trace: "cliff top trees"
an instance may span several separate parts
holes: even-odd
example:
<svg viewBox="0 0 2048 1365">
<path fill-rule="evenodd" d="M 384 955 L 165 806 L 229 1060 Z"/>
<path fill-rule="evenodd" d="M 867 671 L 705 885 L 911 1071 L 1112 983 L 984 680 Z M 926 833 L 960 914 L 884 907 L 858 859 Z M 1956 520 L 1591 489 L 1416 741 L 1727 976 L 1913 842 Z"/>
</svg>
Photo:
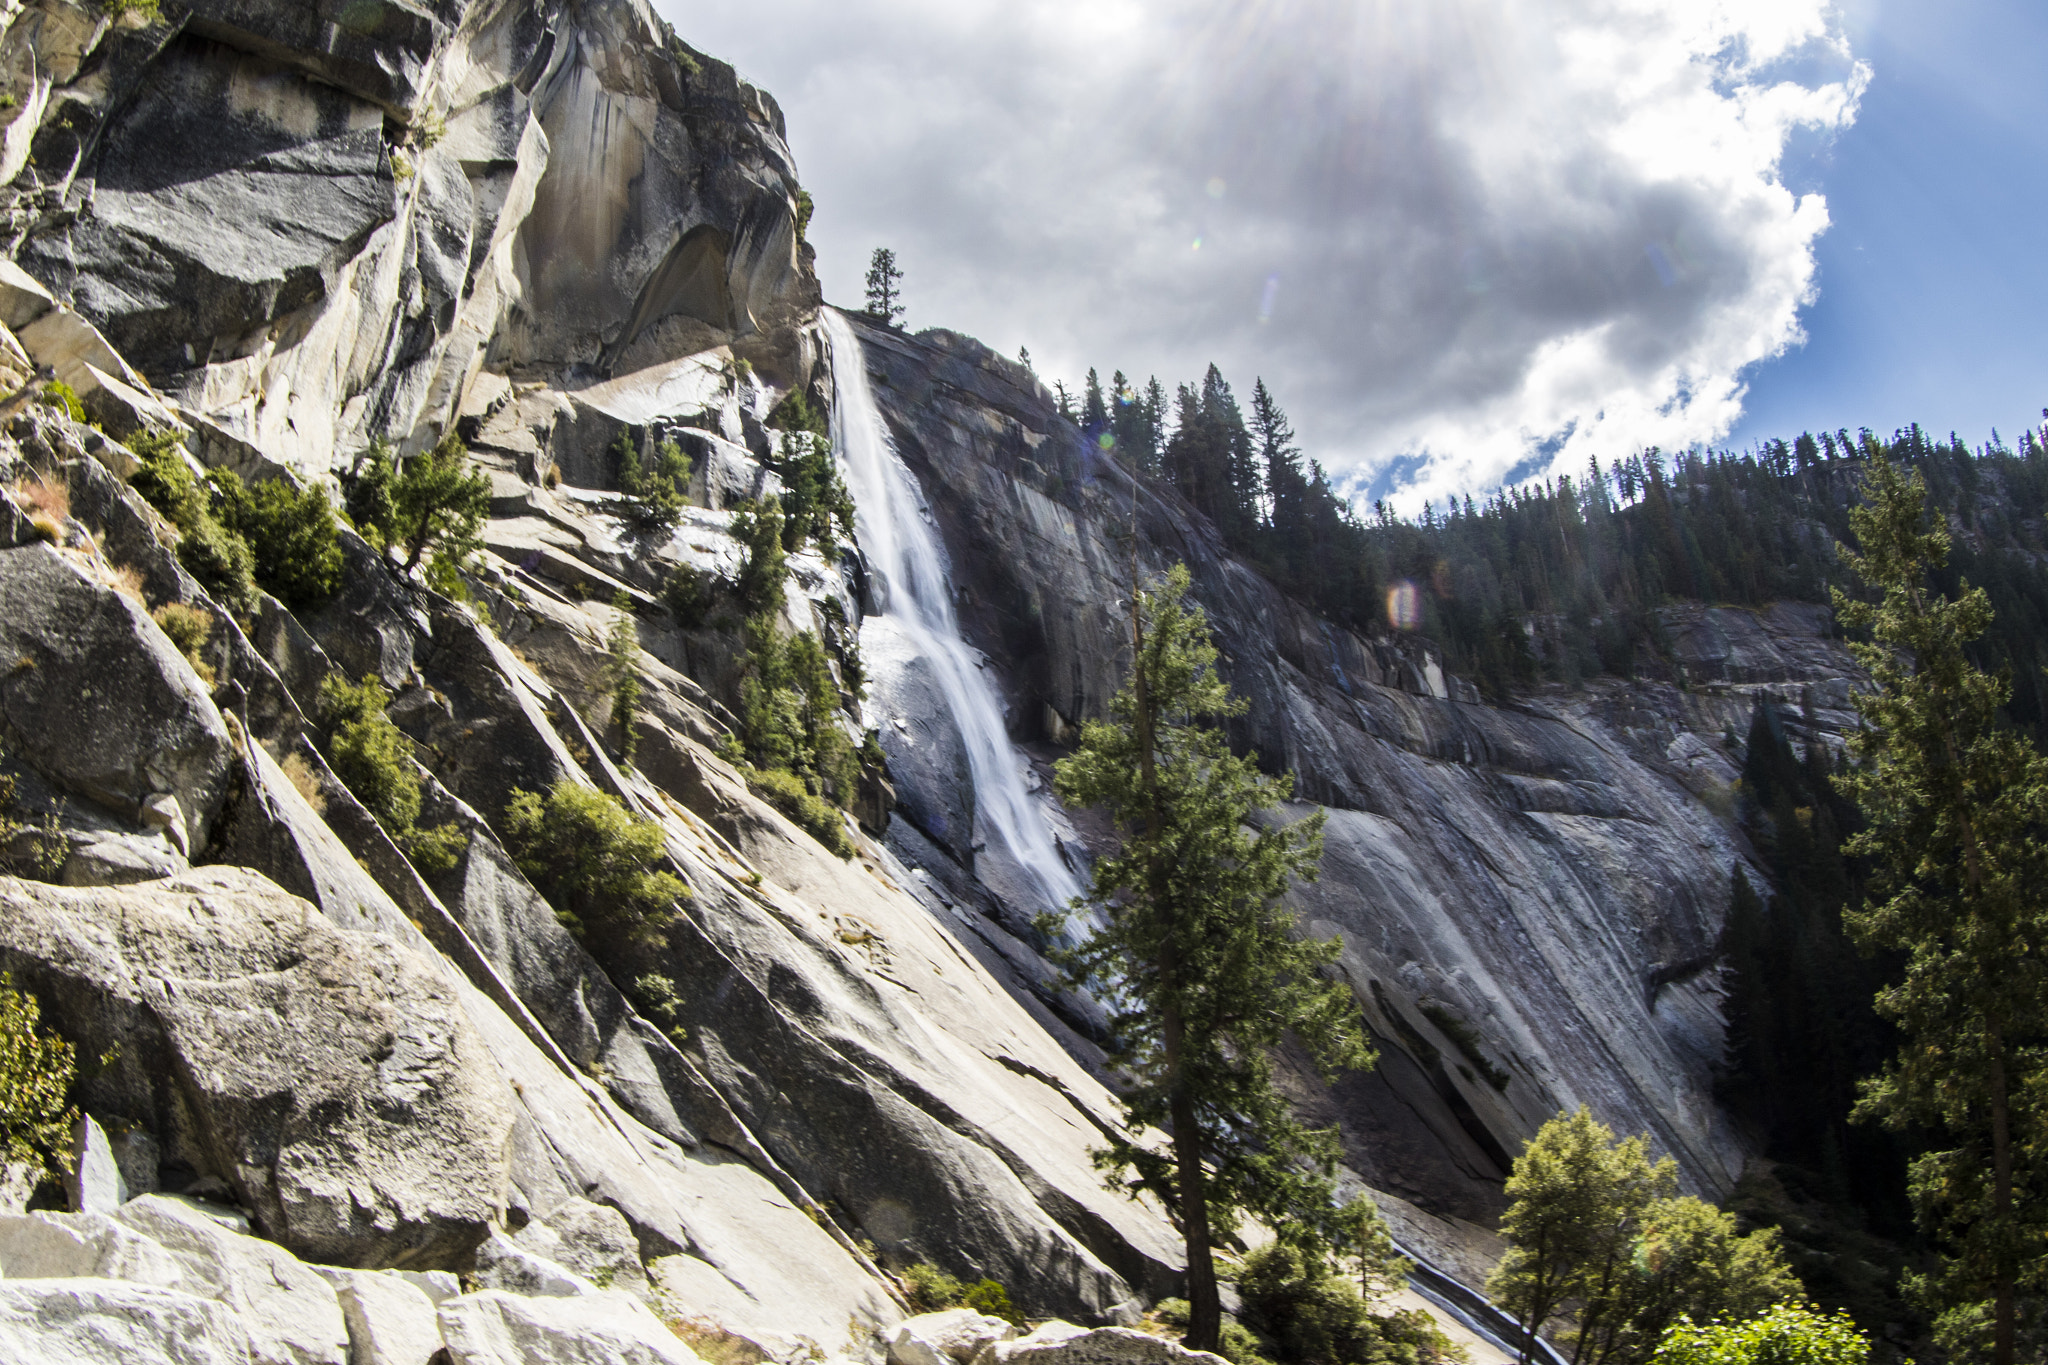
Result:
<svg viewBox="0 0 2048 1365">
<path fill-rule="evenodd" d="M 867 312 L 893 328 L 906 311 L 900 301 L 900 287 L 903 276 L 891 249 L 879 247 L 874 250 L 865 280 Z"/>
<path fill-rule="evenodd" d="M 1348 990 L 1317 975 L 1338 952 L 1338 941 L 1297 940 L 1277 899 L 1296 878 L 1314 877 L 1320 853 L 1320 818 L 1250 832 L 1253 815 L 1278 803 L 1286 789 L 1228 750 L 1220 731 L 1200 723 L 1243 710 L 1214 669 L 1216 654 L 1201 610 L 1186 603 L 1190 574 L 1179 565 L 1161 582 L 1133 592 L 1131 678 L 1111 703 L 1111 719 L 1085 725 L 1079 749 L 1055 769 L 1059 794 L 1070 803 L 1105 807 L 1124 833 L 1120 852 L 1096 863 L 1092 896 L 1108 923 L 1064 958 L 1075 979 L 1099 984 L 1120 1006 L 1113 1023 L 1120 1059 L 1134 1083 L 1123 1097 L 1129 1127 L 1096 1156 L 1124 1189 L 1157 1193 L 1181 1224 L 1188 1256 L 1189 1348 L 1215 1350 L 1222 1321 L 1211 1251 L 1213 1232 L 1232 1228 L 1239 1211 L 1254 1213 L 1275 1227 L 1322 1231 L 1334 1219 L 1329 1173 L 1334 1138 L 1299 1124 L 1273 1084 L 1269 1051 L 1291 1030 L 1327 1070 L 1371 1064 Z M 1143 1134 L 1154 1125 L 1171 1130 L 1171 1152 L 1144 1145 Z"/>
<path fill-rule="evenodd" d="M 1840 551 L 1852 571 L 1883 595 L 1876 604 L 1833 593 L 1839 619 L 1873 637 L 1851 645 L 1876 687 L 1855 699 L 1868 727 L 1850 741 L 1861 764 L 1842 782 L 1867 822 L 1844 849 L 1872 860 L 1868 899 L 1844 919 L 1861 946 L 1905 953 L 1904 977 L 1878 994 L 1878 1008 L 1903 1034 L 1901 1050 L 1881 1076 L 1864 1083 L 1858 1115 L 1947 1134 L 1955 1145 L 1916 1158 L 1909 1181 L 1916 1212 L 1950 1249 L 1938 1272 L 1918 1286 L 1933 1303 L 1949 1307 L 1936 1332 L 1950 1350 L 1974 1349 L 1979 1320 L 1988 1316 L 1988 1357 L 1997 1365 L 2015 1361 L 2019 1287 L 2048 1265 L 2048 1156 L 2037 1136 L 2048 1091 L 2048 915 L 2040 889 L 2048 883 L 2048 765 L 2025 736 L 1999 722 L 2011 684 L 1972 665 L 1964 650 L 1993 619 L 1988 596 L 1964 582 L 1954 601 L 1928 586 L 1928 575 L 1946 562 L 1950 540 L 1944 519 L 1925 517 L 1925 481 L 1879 457 L 1868 466 L 1864 505 L 1850 514 L 1862 552 Z"/>
</svg>

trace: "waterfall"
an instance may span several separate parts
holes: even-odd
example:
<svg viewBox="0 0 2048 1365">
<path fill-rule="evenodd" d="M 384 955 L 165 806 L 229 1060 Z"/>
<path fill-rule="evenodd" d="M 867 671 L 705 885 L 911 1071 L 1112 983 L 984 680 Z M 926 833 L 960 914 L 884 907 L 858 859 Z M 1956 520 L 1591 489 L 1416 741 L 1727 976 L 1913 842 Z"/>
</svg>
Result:
<svg viewBox="0 0 2048 1365">
<path fill-rule="evenodd" d="M 862 348 L 850 325 L 833 309 L 821 313 L 830 342 L 834 384 L 833 441 L 855 503 L 858 540 L 882 589 L 875 594 L 880 609 L 910 639 L 933 673 L 967 753 L 978 821 L 1002 843 L 1011 857 L 1036 883 L 1048 909 L 1062 910 L 1083 890 L 1055 846 L 1051 830 L 1026 785 L 1024 763 L 1009 741 L 996 691 L 984 674 L 974 651 L 961 639 L 941 546 L 927 516 L 917 482 L 896 451 L 871 394 Z"/>
</svg>

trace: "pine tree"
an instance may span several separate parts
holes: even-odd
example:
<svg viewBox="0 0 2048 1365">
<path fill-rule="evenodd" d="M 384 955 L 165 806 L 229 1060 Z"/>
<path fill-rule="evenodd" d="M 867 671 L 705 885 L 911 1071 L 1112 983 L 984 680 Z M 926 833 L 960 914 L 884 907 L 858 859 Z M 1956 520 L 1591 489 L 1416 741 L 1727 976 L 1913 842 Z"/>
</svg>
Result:
<svg viewBox="0 0 2048 1365">
<path fill-rule="evenodd" d="M 1084 433 L 1092 439 L 1098 439 L 1109 427 L 1109 415 L 1098 373 L 1094 367 L 1090 367 L 1086 376 L 1080 426 Z"/>
<path fill-rule="evenodd" d="M 1274 1084 L 1270 1052 L 1290 1030 L 1327 1070 L 1371 1064 L 1349 991 L 1318 974 L 1337 954 L 1340 942 L 1295 939 L 1289 914 L 1274 903 L 1295 879 L 1314 877 L 1321 847 L 1320 818 L 1248 832 L 1252 813 L 1276 805 L 1288 789 L 1228 750 L 1220 731 L 1202 723 L 1244 711 L 1214 669 L 1217 655 L 1200 608 L 1185 603 L 1191 576 L 1178 565 L 1163 580 L 1132 592 L 1133 670 L 1106 720 L 1087 723 L 1077 752 L 1056 767 L 1058 793 L 1068 802 L 1103 807 L 1126 834 L 1120 852 L 1097 863 L 1091 897 L 1107 924 L 1063 958 L 1074 980 L 1108 987 L 1103 998 L 1126 1002 L 1113 1021 L 1119 1059 L 1133 1082 L 1123 1098 L 1128 1126 L 1096 1158 L 1123 1189 L 1157 1193 L 1179 1221 L 1187 1250 L 1188 1347 L 1214 1351 L 1222 1328 L 1211 1245 L 1247 1211 L 1275 1228 L 1332 1231 L 1334 1134 L 1300 1125 Z M 1146 1131 L 1163 1127 L 1173 1135 L 1170 1152 L 1145 1142 Z"/>
<path fill-rule="evenodd" d="M 641 695 L 638 668 L 640 657 L 637 627 L 630 599 L 622 589 L 614 596 L 612 607 L 616 615 L 607 639 L 606 679 L 613 693 L 610 721 L 621 732 L 620 752 L 624 762 L 632 763 L 637 755 L 636 715 Z"/>
<path fill-rule="evenodd" d="M 1879 456 L 1867 466 L 1863 505 L 1850 514 L 1861 552 L 1839 551 L 1850 568 L 1883 596 L 1873 604 L 1833 593 L 1840 621 L 1873 637 L 1851 645 L 1876 687 L 1855 699 L 1867 727 L 1851 743 L 1860 764 L 1841 783 L 1867 821 L 1845 850 L 1872 860 L 1868 899 L 1844 918 L 1861 946 L 1906 953 L 1905 977 L 1879 993 L 1878 1008 L 1904 1035 L 1899 1054 L 1882 1075 L 1865 1083 L 1857 1115 L 1946 1133 L 1956 1145 L 1919 1156 L 1912 1165 L 1911 1191 L 1919 1218 L 1949 1247 L 1939 1271 L 1920 1285 L 1929 1297 L 1951 1308 L 1941 1324 L 1953 1338 L 1990 1302 L 1993 1365 L 2014 1362 L 2018 1288 L 2048 1266 L 2043 1234 L 2048 1220 L 2048 1153 L 2036 1139 L 2048 1078 L 2040 1047 L 2048 1032 L 2048 922 L 2041 891 L 2048 883 L 2048 765 L 2023 735 L 1998 723 L 2011 685 L 1971 665 L 1965 650 L 1993 620 L 1987 595 L 1964 582 L 1954 601 L 1929 588 L 1927 575 L 1945 565 L 1951 544 L 1944 518 L 1925 516 L 1926 482 Z"/>
<path fill-rule="evenodd" d="M 891 327 L 896 327 L 905 310 L 900 301 L 900 287 L 903 275 L 890 248 L 877 247 L 872 255 L 870 267 L 865 278 L 867 312 Z"/>
</svg>

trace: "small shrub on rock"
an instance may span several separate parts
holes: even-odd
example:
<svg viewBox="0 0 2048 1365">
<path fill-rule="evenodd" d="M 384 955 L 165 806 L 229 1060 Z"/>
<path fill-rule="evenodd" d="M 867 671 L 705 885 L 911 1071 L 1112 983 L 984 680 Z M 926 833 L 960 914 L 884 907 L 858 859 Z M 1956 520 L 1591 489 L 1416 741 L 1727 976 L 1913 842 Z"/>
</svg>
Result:
<svg viewBox="0 0 2048 1365">
<path fill-rule="evenodd" d="M 62 411 L 74 421 L 82 424 L 87 421 L 87 415 L 77 392 L 64 381 L 52 379 L 44 387 L 42 393 L 43 403 Z"/>
<path fill-rule="evenodd" d="M 289 478 L 274 478 L 248 488 L 230 471 L 218 471 L 210 477 L 216 488 L 217 515 L 224 526 L 249 544 L 256 582 L 290 607 L 301 608 L 324 602 L 340 587 L 344 566 L 337 517 L 325 490 L 316 486 L 300 489 Z"/>
<path fill-rule="evenodd" d="M 337 674 L 324 679 L 319 690 L 319 708 L 330 735 L 328 755 L 337 775 L 388 831 L 409 831 L 417 820 L 421 802 L 421 783 L 411 767 L 412 743 L 385 714 L 391 696 L 377 677 L 369 674 L 353 685 Z"/>
<path fill-rule="evenodd" d="M 992 1279 L 985 1278 L 966 1291 L 962 1298 L 962 1305 L 988 1316 L 999 1318 L 1022 1327 L 1025 1321 L 1021 1311 L 1014 1306 L 1004 1285 Z"/>
<path fill-rule="evenodd" d="M 179 603 L 168 603 L 152 611 L 152 619 L 192 665 L 203 681 L 211 685 L 214 680 L 214 671 L 204 660 L 202 652 L 209 641 L 213 623 L 211 616 L 201 608 Z"/>
<path fill-rule="evenodd" d="M 255 600 L 255 558 L 247 541 L 224 525 L 215 513 L 211 487 L 227 487 L 225 480 L 202 482 L 187 463 L 175 433 L 158 430 L 131 439 L 130 448 L 138 458 L 138 467 L 130 480 L 131 486 L 179 530 L 177 552 L 181 564 L 217 600 L 237 612 L 249 611 Z"/>
<path fill-rule="evenodd" d="M 0 972 L 0 1158 L 10 1162 L 34 1164 L 56 1175 L 70 1168 L 69 1135 L 75 1116 L 67 1097 L 76 1072 L 74 1048 L 62 1038 L 40 1031 L 40 1007 L 33 997 L 13 989 L 11 973 Z"/>
<path fill-rule="evenodd" d="M 663 834 L 658 823 L 635 816 L 611 796 L 564 777 L 544 795 L 515 789 L 505 815 L 504 832 L 518 867 L 553 905 L 558 918 L 580 938 L 596 937 L 633 944 L 657 942 L 670 921 L 676 903 L 691 894 L 679 878 L 656 867 L 663 854 Z"/>
<path fill-rule="evenodd" d="M 434 827 L 418 827 L 423 787 L 412 762 L 412 742 L 385 714 L 391 696 L 376 676 L 367 674 L 356 685 L 332 674 L 320 684 L 319 709 L 329 734 L 328 757 L 338 777 L 375 817 L 423 875 L 437 876 L 453 870 L 467 844 L 468 836 L 453 822 Z"/>
<path fill-rule="evenodd" d="M 764 769 L 748 768 L 746 772 L 749 787 L 837 856 L 850 859 L 855 853 L 838 809 L 810 792 L 801 778 L 785 769 Z"/>
<path fill-rule="evenodd" d="M 937 1312 L 960 1305 L 966 1288 L 958 1278 L 932 1264 L 920 1262 L 909 1266 L 899 1275 L 906 1297 L 920 1312 Z"/>
</svg>

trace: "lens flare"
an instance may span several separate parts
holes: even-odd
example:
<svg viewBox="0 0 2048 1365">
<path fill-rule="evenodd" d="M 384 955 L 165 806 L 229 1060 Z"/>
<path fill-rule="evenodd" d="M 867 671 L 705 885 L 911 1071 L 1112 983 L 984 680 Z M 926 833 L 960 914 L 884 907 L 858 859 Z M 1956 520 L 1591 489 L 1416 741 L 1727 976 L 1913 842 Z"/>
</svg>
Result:
<svg viewBox="0 0 2048 1365">
<path fill-rule="evenodd" d="M 1392 586 L 1387 593 L 1387 616 L 1390 624 L 1397 629 L 1405 631 L 1416 630 L 1422 623 L 1422 604 L 1420 588 L 1413 582 L 1405 579 Z"/>
<path fill-rule="evenodd" d="M 1269 276 L 1265 284 L 1259 308 L 1259 321 L 1263 324 L 1271 321 L 1280 285 L 1280 276 L 1276 273 Z"/>
</svg>

